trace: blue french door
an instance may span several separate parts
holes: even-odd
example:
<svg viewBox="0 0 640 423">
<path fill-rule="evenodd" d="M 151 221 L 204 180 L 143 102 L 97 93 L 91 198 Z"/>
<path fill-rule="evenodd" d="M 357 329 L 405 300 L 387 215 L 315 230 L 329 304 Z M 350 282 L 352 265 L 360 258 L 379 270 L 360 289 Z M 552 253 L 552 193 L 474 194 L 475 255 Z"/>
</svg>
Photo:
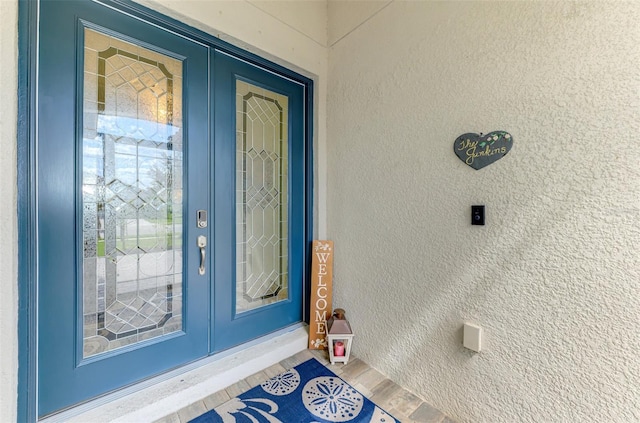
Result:
<svg viewBox="0 0 640 423">
<path fill-rule="evenodd" d="M 219 351 L 302 320 L 302 296 L 305 208 L 304 86 L 217 50 L 213 55 L 214 121 L 216 171 L 214 181 L 217 204 L 229 204 L 233 207 L 216 207 L 215 230 L 215 261 L 214 306 L 212 310 L 212 350 Z"/>
<path fill-rule="evenodd" d="M 38 251 L 38 416 L 45 416 L 301 321 L 305 234 L 305 85 L 226 54 L 201 39 L 196 40 L 147 22 L 136 13 L 122 13 L 118 2 L 105 4 L 92 1 L 40 0 L 36 175 Z"/>
<path fill-rule="evenodd" d="M 39 415 L 45 415 L 207 355 L 209 326 L 210 266 L 200 262 L 199 236 L 208 237 L 207 229 L 196 228 L 196 210 L 207 210 L 209 203 L 209 149 L 208 48 L 94 2 L 82 1 L 41 1 L 40 25 L 37 178 L 39 254 L 38 365 Z M 205 265 L 205 275 L 199 274 L 200 265 Z"/>
</svg>

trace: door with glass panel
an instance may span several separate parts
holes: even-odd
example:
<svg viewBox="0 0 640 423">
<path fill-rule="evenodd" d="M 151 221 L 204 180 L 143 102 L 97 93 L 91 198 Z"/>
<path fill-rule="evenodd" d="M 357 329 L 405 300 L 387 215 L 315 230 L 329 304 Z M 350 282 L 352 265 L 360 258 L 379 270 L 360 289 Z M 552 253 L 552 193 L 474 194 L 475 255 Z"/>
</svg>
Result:
<svg viewBox="0 0 640 423">
<path fill-rule="evenodd" d="M 305 188 L 304 85 L 181 36 L 94 1 L 40 0 L 37 165 L 38 279 L 38 415 L 44 416 L 302 321 L 303 252 L 305 247 Z"/>
<path fill-rule="evenodd" d="M 41 1 L 37 176 L 39 276 L 38 293 L 38 413 L 40 417 L 205 356 L 209 353 L 210 269 L 206 247 L 198 243 L 210 234 L 196 225 L 196 211 L 210 208 L 209 147 L 208 48 L 93 2 Z"/>
<path fill-rule="evenodd" d="M 212 351 L 219 351 L 302 320 L 302 295 L 305 207 L 304 86 L 216 50 L 213 56 L 214 82 L 214 152 L 216 166 L 214 190 L 218 204 L 232 204 L 232 207 L 216 207 L 215 228 L 216 265 L 214 271 L 214 305 L 212 309 Z"/>
</svg>

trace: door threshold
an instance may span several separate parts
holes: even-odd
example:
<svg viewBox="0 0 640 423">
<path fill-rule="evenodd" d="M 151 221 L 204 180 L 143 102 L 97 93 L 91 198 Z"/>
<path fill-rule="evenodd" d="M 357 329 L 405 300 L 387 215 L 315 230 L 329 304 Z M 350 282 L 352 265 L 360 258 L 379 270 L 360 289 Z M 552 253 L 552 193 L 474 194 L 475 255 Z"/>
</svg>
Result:
<svg viewBox="0 0 640 423">
<path fill-rule="evenodd" d="M 281 330 L 224 352 L 198 361 L 169 372 L 77 406 L 38 421 L 44 423 L 73 422 L 152 422 L 177 412 L 185 407 L 275 364 L 307 348 L 308 342 L 308 326 L 302 323 Z"/>
</svg>

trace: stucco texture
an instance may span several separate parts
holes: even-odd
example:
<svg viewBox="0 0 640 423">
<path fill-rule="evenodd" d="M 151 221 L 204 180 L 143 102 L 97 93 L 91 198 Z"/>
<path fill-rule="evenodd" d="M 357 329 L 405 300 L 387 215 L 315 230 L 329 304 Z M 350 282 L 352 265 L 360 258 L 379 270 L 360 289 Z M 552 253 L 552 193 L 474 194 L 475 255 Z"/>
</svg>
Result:
<svg viewBox="0 0 640 423">
<path fill-rule="evenodd" d="M 465 422 L 640 422 L 640 179 L 640 65 L 640 2 L 394 2 L 330 48 L 328 100 L 328 238 L 335 241 L 334 306 L 345 308 L 355 332 L 354 353 L 456 419 Z M 462 163 L 453 152 L 453 141 L 463 132 L 487 132 L 506 129 L 514 136 L 513 150 L 498 162 L 477 171 Z M 466 320 L 484 327 L 483 352 L 474 353 L 462 347 L 461 326 Z M 470 205 L 486 204 L 487 226 L 470 226 Z"/>
</svg>

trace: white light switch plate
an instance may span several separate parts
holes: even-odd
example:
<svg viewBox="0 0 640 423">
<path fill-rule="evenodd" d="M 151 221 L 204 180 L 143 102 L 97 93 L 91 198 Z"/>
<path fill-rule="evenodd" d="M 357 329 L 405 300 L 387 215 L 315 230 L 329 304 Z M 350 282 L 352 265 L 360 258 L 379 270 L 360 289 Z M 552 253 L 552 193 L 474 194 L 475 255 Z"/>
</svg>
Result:
<svg viewBox="0 0 640 423">
<path fill-rule="evenodd" d="M 482 327 L 469 323 L 465 323 L 463 330 L 463 346 L 473 351 L 480 352 L 482 343 Z"/>
</svg>

